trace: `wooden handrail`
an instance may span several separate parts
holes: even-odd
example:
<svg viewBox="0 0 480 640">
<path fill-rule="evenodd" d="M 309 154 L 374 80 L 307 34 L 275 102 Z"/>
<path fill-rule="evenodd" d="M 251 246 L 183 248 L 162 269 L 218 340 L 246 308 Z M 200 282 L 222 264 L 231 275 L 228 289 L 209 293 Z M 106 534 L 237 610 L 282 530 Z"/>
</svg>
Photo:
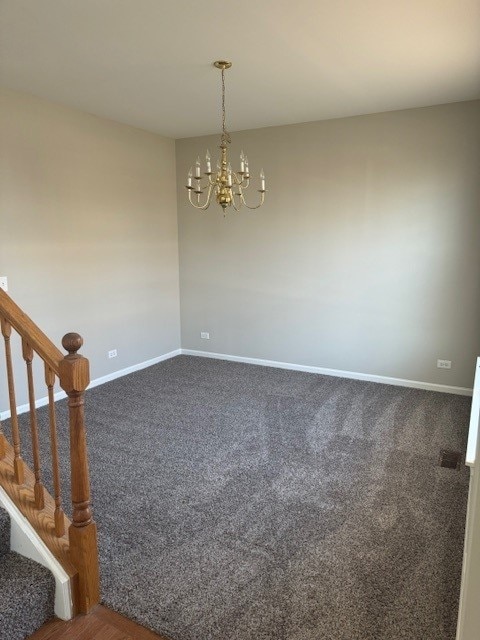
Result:
<svg viewBox="0 0 480 640">
<path fill-rule="evenodd" d="M 49 339 L 31 319 L 20 308 L 3 289 L 0 289 L 0 316 L 7 320 L 20 336 L 28 342 L 33 349 L 54 372 L 59 376 L 59 366 L 62 359 L 63 361 L 63 354 Z"/>
<path fill-rule="evenodd" d="M 0 483 L 43 540 L 61 563 L 71 579 L 74 609 L 75 613 L 86 613 L 100 601 L 97 532 L 90 505 L 90 487 L 84 414 L 84 395 L 90 381 L 88 360 L 78 353 L 84 341 L 77 333 L 67 333 L 61 342 L 68 354 L 64 356 L 38 327 L 13 301 L 4 291 L 0 289 L 0 320 L 2 334 L 4 338 L 12 426 L 13 448 L 8 442 L 0 427 Z M 20 335 L 22 343 L 22 354 L 27 366 L 27 371 L 34 474 L 24 464 L 21 456 L 10 343 L 10 335 L 12 327 Z M 45 380 L 48 390 L 50 431 L 55 501 L 47 492 L 41 481 L 41 470 L 39 432 L 37 424 L 33 372 L 32 367 L 33 351 L 43 360 L 45 367 Z M 71 496 L 73 511 L 72 523 L 66 518 L 61 508 L 60 493 L 60 481 L 56 423 L 53 390 L 56 376 L 59 381 L 68 398 L 70 441 Z"/>
</svg>

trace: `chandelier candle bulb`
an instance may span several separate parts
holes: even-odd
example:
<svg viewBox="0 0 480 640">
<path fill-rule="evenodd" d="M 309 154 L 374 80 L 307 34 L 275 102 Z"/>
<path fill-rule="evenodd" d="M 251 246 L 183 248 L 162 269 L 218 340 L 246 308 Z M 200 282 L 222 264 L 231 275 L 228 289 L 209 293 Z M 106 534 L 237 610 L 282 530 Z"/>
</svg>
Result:
<svg viewBox="0 0 480 640">
<path fill-rule="evenodd" d="M 222 78 L 222 130 L 220 147 L 220 156 L 216 164 L 216 173 L 212 174 L 212 168 L 210 152 L 206 151 L 206 171 L 204 175 L 207 181 L 202 184 L 201 164 L 200 157 L 197 157 L 194 176 L 191 168 L 188 174 L 186 187 L 188 191 L 189 202 L 197 209 L 206 210 L 214 198 L 222 208 L 225 215 L 228 207 L 232 206 L 234 210 L 238 212 L 243 204 L 249 209 L 257 209 L 264 203 L 265 193 L 265 177 L 262 169 L 260 176 L 261 180 L 260 201 L 255 207 L 247 204 L 244 193 L 250 185 L 248 159 L 242 150 L 240 154 L 240 172 L 234 172 L 228 158 L 228 149 L 231 139 L 226 127 L 225 106 L 225 70 L 233 66 L 230 62 L 219 60 L 214 63 L 215 67 L 221 70 Z M 201 203 L 200 198 L 207 188 L 205 203 Z M 193 177 L 196 182 L 196 187 L 191 186 Z M 196 194 L 197 198 L 192 198 L 192 190 Z"/>
</svg>

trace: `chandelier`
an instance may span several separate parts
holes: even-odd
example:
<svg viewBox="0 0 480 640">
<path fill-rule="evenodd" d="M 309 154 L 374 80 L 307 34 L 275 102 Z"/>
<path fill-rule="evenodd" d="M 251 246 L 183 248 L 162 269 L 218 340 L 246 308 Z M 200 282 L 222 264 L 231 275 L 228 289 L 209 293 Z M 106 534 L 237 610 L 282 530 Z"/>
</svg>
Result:
<svg viewBox="0 0 480 640">
<path fill-rule="evenodd" d="M 216 171 L 212 173 L 211 157 L 209 151 L 206 152 L 206 171 L 204 172 L 205 180 L 202 178 L 200 157 L 197 158 L 195 165 L 195 174 L 191 167 L 187 177 L 187 188 L 190 202 L 197 209 L 206 210 L 214 197 L 226 215 L 227 207 L 233 206 L 234 210 L 238 212 L 243 204 L 249 209 L 257 209 L 264 203 L 265 193 L 265 176 L 262 168 L 260 175 L 260 203 L 254 206 L 248 205 L 245 199 L 244 192 L 250 186 L 250 176 L 248 159 L 242 151 L 240 155 L 240 171 L 233 171 L 227 155 L 227 145 L 232 141 L 226 129 L 225 100 L 225 70 L 231 67 L 233 63 L 221 60 L 214 62 L 214 66 L 221 70 L 222 82 L 222 131 L 220 148 L 222 157 L 217 161 Z M 202 200 L 205 193 L 206 200 Z"/>
</svg>

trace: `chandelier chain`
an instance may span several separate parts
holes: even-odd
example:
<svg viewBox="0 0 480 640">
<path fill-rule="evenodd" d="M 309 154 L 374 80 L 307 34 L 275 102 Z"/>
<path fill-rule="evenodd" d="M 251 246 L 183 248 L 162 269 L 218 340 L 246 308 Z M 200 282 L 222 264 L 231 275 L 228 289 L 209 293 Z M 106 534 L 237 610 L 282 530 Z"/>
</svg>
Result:
<svg viewBox="0 0 480 640">
<path fill-rule="evenodd" d="M 225 95 L 225 70 L 223 67 L 221 71 L 222 79 L 222 136 L 222 141 L 230 143 L 231 141 L 230 136 L 226 129 L 226 118 Z"/>
</svg>

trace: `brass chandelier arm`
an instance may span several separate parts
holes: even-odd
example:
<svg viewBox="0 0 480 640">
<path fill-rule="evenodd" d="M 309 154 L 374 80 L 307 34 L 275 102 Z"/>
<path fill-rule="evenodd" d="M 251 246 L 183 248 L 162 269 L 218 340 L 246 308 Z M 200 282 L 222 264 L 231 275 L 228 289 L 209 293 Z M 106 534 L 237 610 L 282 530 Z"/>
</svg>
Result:
<svg viewBox="0 0 480 640">
<path fill-rule="evenodd" d="M 235 211 L 240 211 L 241 206 L 241 202 L 239 207 L 237 204 L 235 200 L 235 195 L 232 190 L 232 198 L 231 203 Z"/>
<path fill-rule="evenodd" d="M 248 188 L 249 184 L 249 178 L 247 178 L 243 175 L 242 174 L 239 178 L 239 174 L 235 173 L 233 173 L 234 183 L 240 187 L 244 188 L 244 189 Z"/>
<path fill-rule="evenodd" d="M 255 206 L 249 206 L 245 200 L 243 193 L 240 196 L 241 201 L 248 209 L 253 210 L 260 208 L 263 205 L 265 197 L 265 191 L 260 191 L 261 195 L 261 199 L 259 204 Z"/>
<path fill-rule="evenodd" d="M 202 210 L 206 210 L 209 206 L 211 201 L 211 195 L 213 187 L 214 186 L 210 185 L 207 194 L 206 201 L 203 205 L 197 204 L 192 200 L 192 193 L 193 189 L 188 189 L 189 195 L 189 199 L 190 203 L 194 208 Z M 201 194 L 197 194 L 198 196 Z"/>
</svg>

